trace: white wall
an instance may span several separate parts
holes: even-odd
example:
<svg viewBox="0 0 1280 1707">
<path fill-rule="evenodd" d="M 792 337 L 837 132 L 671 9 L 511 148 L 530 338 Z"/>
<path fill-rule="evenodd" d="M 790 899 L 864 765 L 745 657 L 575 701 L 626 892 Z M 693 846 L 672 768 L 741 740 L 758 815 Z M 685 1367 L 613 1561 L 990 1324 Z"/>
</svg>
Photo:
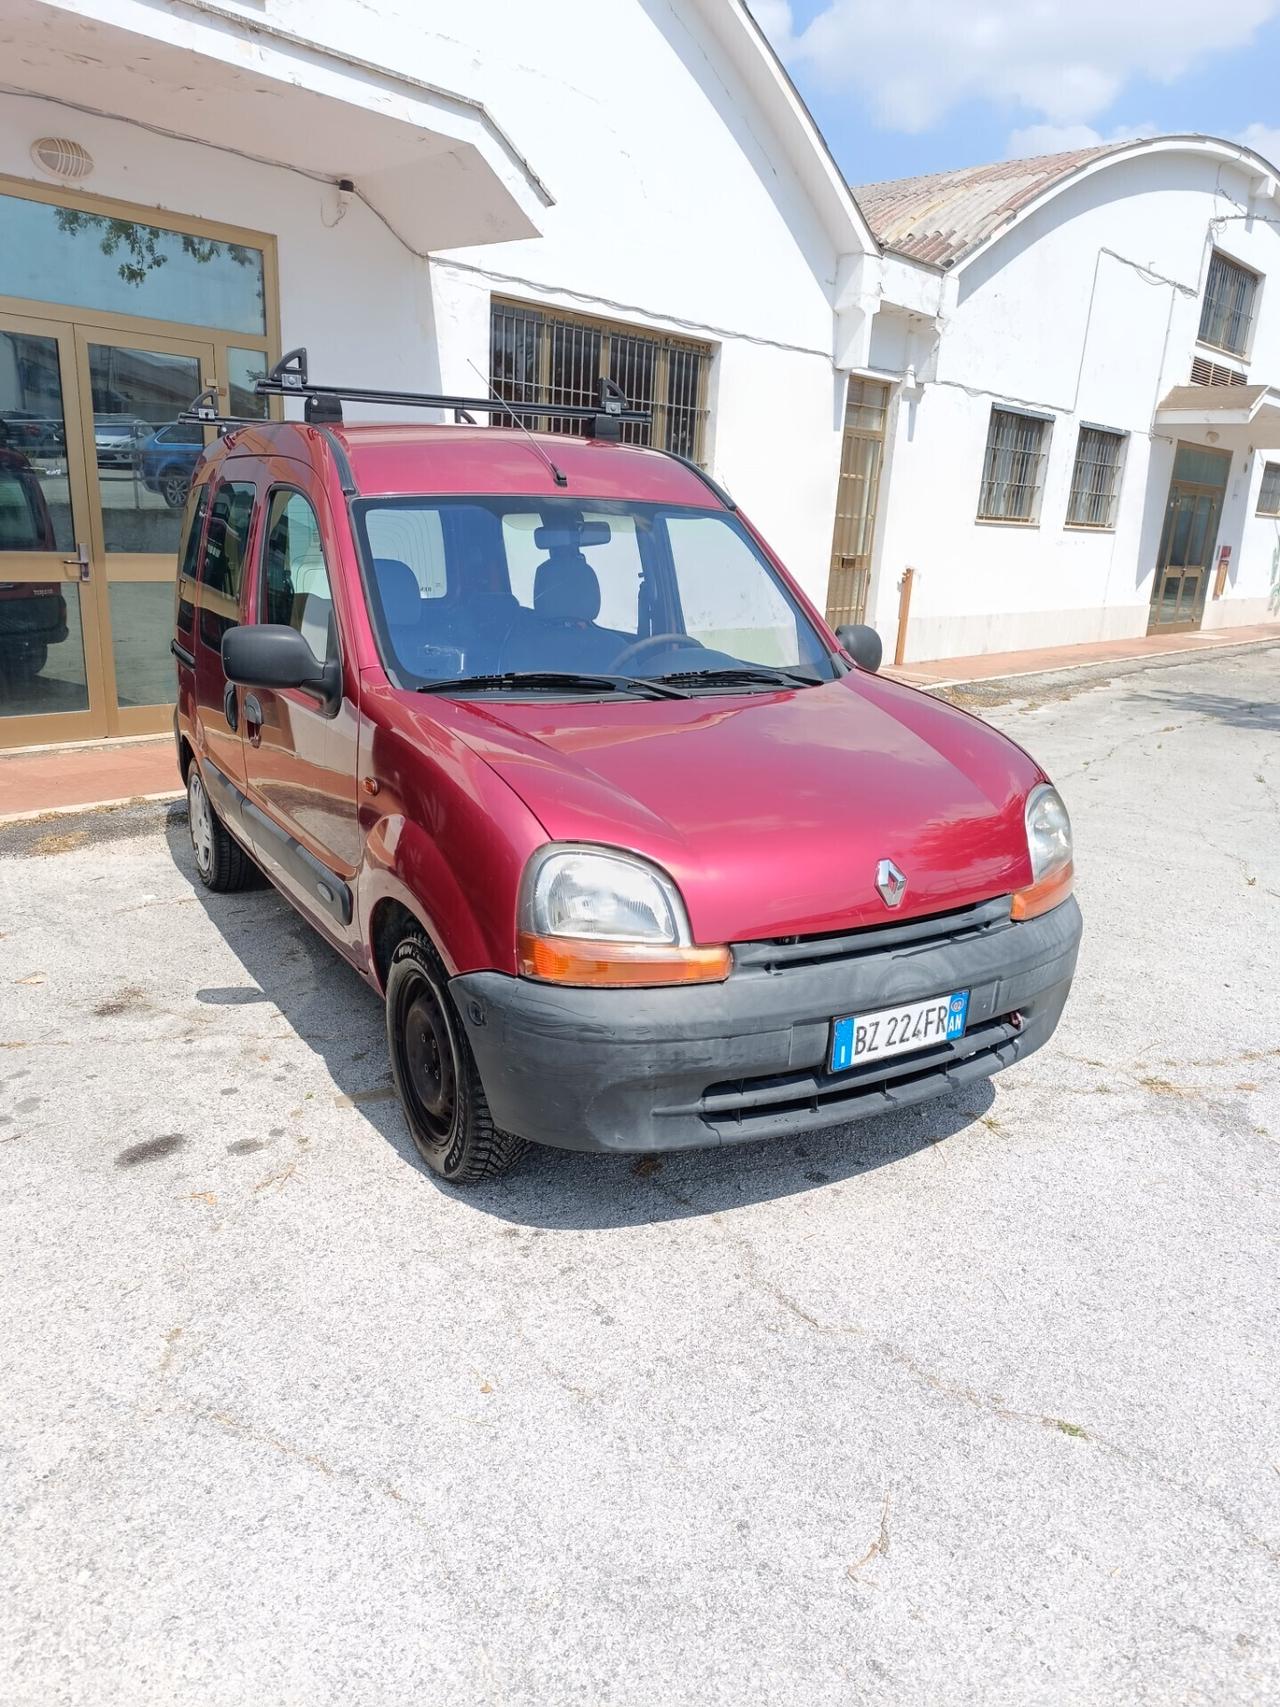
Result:
<svg viewBox="0 0 1280 1707">
<path fill-rule="evenodd" d="M 90 150 L 96 165 L 82 190 L 155 209 L 158 225 L 168 211 L 274 234 L 278 239 L 282 345 L 307 344 L 314 374 L 387 386 L 434 383 L 437 376 L 426 264 L 409 255 L 372 214 L 354 202 L 338 226 L 327 228 L 337 209 L 332 190 L 301 175 L 191 144 L 155 136 L 132 124 L 77 112 L 46 101 L 0 94 L 0 173 L 51 187 L 34 169 L 28 151 L 33 140 L 44 135 L 70 135 Z"/>
<path fill-rule="evenodd" d="M 917 570 L 906 661 L 1144 634 L 1174 447 L 1172 438 L 1151 433 L 1155 407 L 1172 386 L 1189 382 L 1209 250 L 1216 246 L 1276 281 L 1263 289 L 1250 366 L 1250 379 L 1280 381 L 1280 242 L 1274 201 L 1251 212 L 1246 174 L 1199 153 L 1159 152 L 1111 165 L 1057 195 L 1047 205 L 958 270 L 945 295 L 939 348 L 916 394 L 904 394 L 897 409 L 882 500 L 873 619 L 887 637 L 897 630 L 897 579 L 908 564 Z M 1050 413 L 1053 421 L 1039 525 L 980 523 L 975 518 L 992 402 Z M 1233 463 L 1218 541 L 1234 546 L 1228 595 L 1206 607 L 1205 626 L 1260 621 L 1271 596 L 1275 528 L 1252 517 L 1263 459 L 1241 444 Z M 1106 534 L 1063 526 L 1080 422 L 1113 428 L 1129 434 L 1117 526 Z"/>
<path fill-rule="evenodd" d="M 333 192 L 305 177 L 45 103 L 0 96 L 0 172 L 33 177 L 27 147 L 41 133 L 70 134 L 89 147 L 99 164 L 85 189 L 278 235 L 283 343 L 308 345 L 314 373 L 383 384 L 477 389 L 488 364 L 489 291 L 703 339 L 713 348 L 711 465 L 821 605 L 825 597 L 842 412 L 831 362 L 837 250 L 775 136 L 720 48 L 704 33 L 698 7 L 664 0 L 616 0 L 604 21 L 595 0 L 547 0 L 535 7 L 488 0 L 424 7 L 414 0 L 268 0 L 222 0 L 229 11 L 482 102 L 555 199 L 541 216 L 542 236 L 418 259 L 355 199 L 335 229 Z"/>
</svg>

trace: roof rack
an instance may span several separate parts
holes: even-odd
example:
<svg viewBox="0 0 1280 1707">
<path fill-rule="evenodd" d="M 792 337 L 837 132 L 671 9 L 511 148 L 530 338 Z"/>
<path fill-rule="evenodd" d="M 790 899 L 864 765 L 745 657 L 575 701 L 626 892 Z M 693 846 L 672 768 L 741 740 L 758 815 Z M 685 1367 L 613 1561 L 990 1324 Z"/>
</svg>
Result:
<svg viewBox="0 0 1280 1707">
<path fill-rule="evenodd" d="M 261 417 L 234 417 L 221 415 L 218 411 L 218 391 L 216 386 L 210 386 L 204 390 L 184 409 L 177 414 L 176 421 L 217 427 L 220 433 L 235 427 L 269 424 Z"/>
<path fill-rule="evenodd" d="M 598 397 L 596 405 L 571 405 L 540 402 L 516 405 L 495 393 L 487 398 L 454 395 L 381 390 L 356 386 L 322 385 L 309 380 L 306 349 L 301 347 L 288 351 L 254 387 L 258 395 L 303 398 L 305 421 L 315 424 L 341 425 L 343 400 L 401 407 L 453 409 L 456 417 L 474 413 L 509 417 L 523 429 L 525 416 L 590 421 L 592 437 L 619 442 L 622 423 L 649 423 L 650 412 L 627 407 L 624 391 L 612 380 L 601 377 L 598 383 Z"/>
</svg>

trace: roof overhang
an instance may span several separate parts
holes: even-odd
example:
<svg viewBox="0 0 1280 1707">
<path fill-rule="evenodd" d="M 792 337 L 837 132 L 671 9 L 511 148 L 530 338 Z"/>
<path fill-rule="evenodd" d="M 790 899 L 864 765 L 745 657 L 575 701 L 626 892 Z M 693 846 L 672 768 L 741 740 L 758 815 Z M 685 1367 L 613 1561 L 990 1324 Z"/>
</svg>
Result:
<svg viewBox="0 0 1280 1707">
<path fill-rule="evenodd" d="M 384 68 L 324 50 L 262 19 L 225 9 L 209 0 L 181 0 L 164 8 L 138 0 L 7 0 L 0 15 L 0 93 L 37 95 L 103 116 L 134 122 L 178 139 L 208 144 L 331 182 L 347 177 L 406 245 L 417 252 L 538 236 L 542 212 L 553 199 L 511 141 L 480 103 Z"/>
<path fill-rule="evenodd" d="M 1228 437 L 1230 443 L 1237 446 L 1247 443 L 1255 448 L 1270 449 L 1280 448 L 1280 387 L 1260 385 L 1218 387 L 1186 385 L 1173 388 L 1158 405 L 1154 419 L 1154 428 L 1174 433 L 1215 434 Z"/>
</svg>

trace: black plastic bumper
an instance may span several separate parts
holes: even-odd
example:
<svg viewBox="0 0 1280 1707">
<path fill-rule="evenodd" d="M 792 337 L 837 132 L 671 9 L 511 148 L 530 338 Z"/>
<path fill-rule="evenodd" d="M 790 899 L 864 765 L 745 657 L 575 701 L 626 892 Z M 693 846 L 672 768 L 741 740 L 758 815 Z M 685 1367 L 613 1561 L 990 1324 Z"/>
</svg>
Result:
<svg viewBox="0 0 1280 1707">
<path fill-rule="evenodd" d="M 1012 923 L 1007 898 L 945 918 L 859 933 L 828 942 L 738 945 L 734 974 L 723 984 L 661 989 L 613 990 L 562 988 L 488 971 L 460 975 L 451 984 L 497 1124 L 539 1143 L 569 1149 L 646 1153 L 801 1133 L 905 1106 L 991 1074 L 1037 1049 L 1052 1036 L 1070 988 L 1083 922 L 1074 898 L 1034 921 Z M 833 1019 L 963 989 L 970 991 L 967 1029 L 956 1041 L 835 1075 L 827 1071 Z"/>
</svg>

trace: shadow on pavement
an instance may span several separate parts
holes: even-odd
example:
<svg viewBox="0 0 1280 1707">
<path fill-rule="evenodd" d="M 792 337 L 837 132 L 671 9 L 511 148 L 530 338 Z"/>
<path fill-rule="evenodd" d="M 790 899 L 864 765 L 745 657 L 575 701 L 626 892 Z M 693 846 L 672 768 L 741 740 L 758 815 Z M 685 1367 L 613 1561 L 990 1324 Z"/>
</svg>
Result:
<svg viewBox="0 0 1280 1707">
<path fill-rule="evenodd" d="M 1208 692 L 1189 690 L 1156 690 L 1134 695 L 1151 704 L 1167 706 L 1170 711 L 1199 715 L 1228 726 L 1259 733 L 1280 732 L 1280 703 L 1273 700 L 1261 701 Z"/>
<path fill-rule="evenodd" d="M 511 1176 L 464 1191 L 441 1184 L 418 1161 L 392 1088 L 380 999 L 269 883 L 231 895 L 211 894 L 196 878 L 183 805 L 169 810 L 165 834 L 174 863 L 259 990 L 209 986 L 195 990 L 195 999 L 222 1008 L 269 1000 L 301 1040 L 320 1057 L 331 1080 L 406 1164 L 424 1174 L 434 1188 L 480 1212 L 516 1225 L 552 1229 L 611 1229 L 701 1216 L 847 1181 L 957 1135 L 989 1110 L 995 1094 L 986 1080 L 924 1105 L 802 1137 L 645 1157 L 574 1154 L 532 1146 Z"/>
</svg>

